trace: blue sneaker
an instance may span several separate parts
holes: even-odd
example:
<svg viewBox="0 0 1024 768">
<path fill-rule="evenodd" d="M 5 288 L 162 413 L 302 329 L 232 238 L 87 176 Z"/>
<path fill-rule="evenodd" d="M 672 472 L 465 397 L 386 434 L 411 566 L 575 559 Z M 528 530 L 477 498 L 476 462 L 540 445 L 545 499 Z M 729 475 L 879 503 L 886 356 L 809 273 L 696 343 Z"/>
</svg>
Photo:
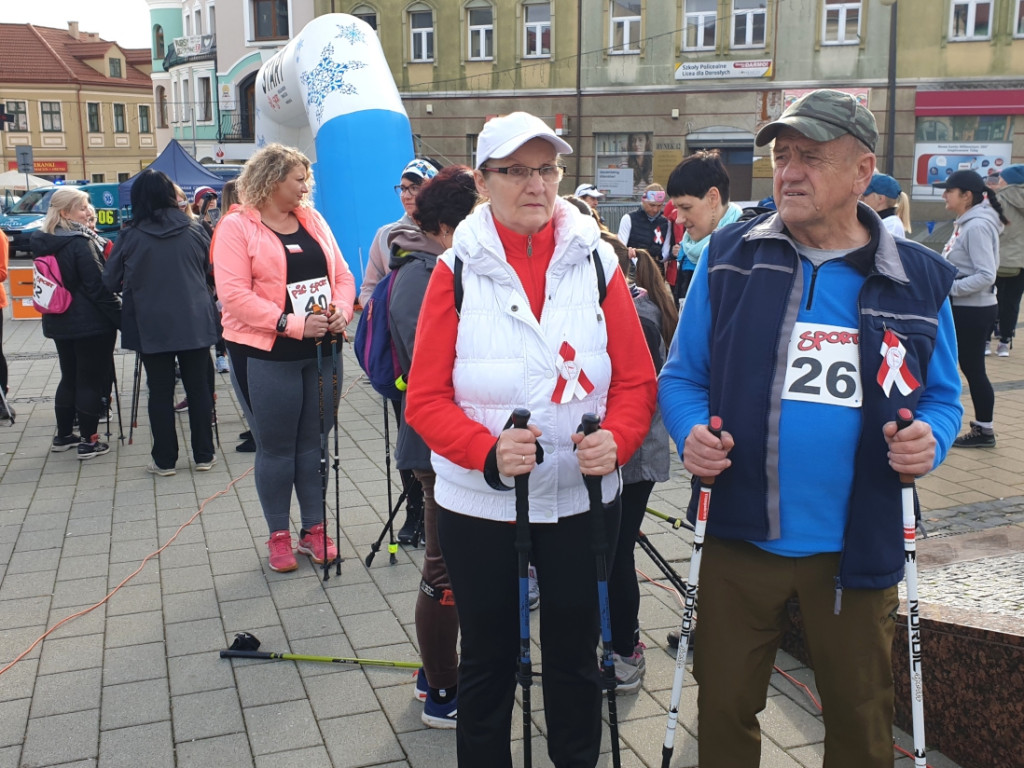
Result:
<svg viewBox="0 0 1024 768">
<path fill-rule="evenodd" d="M 424 670 L 423 670 L 422 666 L 414 675 L 416 679 L 416 684 L 414 692 L 414 698 L 420 702 L 424 702 L 428 699 L 429 688 Z"/>
<path fill-rule="evenodd" d="M 437 703 L 428 695 L 424 705 L 424 710 L 420 720 L 429 727 L 439 729 L 454 729 L 457 725 L 457 696 L 443 704 Z"/>
</svg>

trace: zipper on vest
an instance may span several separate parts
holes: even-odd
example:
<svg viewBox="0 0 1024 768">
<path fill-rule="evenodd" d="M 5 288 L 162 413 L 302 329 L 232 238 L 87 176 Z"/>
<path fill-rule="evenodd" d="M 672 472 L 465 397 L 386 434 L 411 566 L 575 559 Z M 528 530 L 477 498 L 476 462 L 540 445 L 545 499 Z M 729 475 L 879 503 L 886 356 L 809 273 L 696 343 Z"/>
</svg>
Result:
<svg viewBox="0 0 1024 768">
<path fill-rule="evenodd" d="M 839 615 L 841 610 L 841 606 L 843 587 L 838 575 L 834 577 L 835 591 L 834 614 Z"/>
<path fill-rule="evenodd" d="M 805 309 L 809 311 L 812 307 L 817 274 L 818 274 L 818 270 L 821 265 L 814 265 L 812 268 L 812 276 L 809 289 L 807 303 Z"/>
<path fill-rule="evenodd" d="M 527 246 L 527 258 L 532 257 L 532 235 L 528 235 Z"/>
</svg>

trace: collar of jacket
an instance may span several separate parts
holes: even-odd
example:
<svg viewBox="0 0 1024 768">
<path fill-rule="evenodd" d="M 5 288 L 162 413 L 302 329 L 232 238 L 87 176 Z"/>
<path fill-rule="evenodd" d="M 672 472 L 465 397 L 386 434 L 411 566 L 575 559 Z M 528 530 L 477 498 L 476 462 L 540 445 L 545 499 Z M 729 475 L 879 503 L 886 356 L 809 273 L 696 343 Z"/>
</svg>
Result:
<svg viewBox="0 0 1024 768">
<path fill-rule="evenodd" d="M 869 240 L 867 244 L 846 254 L 843 258 L 863 274 L 868 275 L 874 272 L 899 283 L 907 284 L 909 280 L 896 246 L 895 239 L 884 227 L 877 213 L 864 203 L 858 202 L 857 215 L 859 221 L 869 231 Z M 744 236 L 744 240 L 751 241 L 761 239 L 780 239 L 788 241 L 795 249 L 796 244 L 777 212 L 770 215 L 761 222 L 753 226 Z"/>
</svg>

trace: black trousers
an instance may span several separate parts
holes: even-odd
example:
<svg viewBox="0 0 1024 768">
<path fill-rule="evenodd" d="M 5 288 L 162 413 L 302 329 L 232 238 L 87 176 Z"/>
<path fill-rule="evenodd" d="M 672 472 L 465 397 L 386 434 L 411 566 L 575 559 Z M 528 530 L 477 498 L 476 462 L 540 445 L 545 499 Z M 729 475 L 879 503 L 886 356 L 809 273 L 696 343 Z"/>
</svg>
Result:
<svg viewBox="0 0 1024 768">
<path fill-rule="evenodd" d="M 997 277 L 996 281 L 998 308 L 998 333 L 1001 343 L 1009 343 L 1014 336 L 1019 314 L 1021 299 L 1024 294 L 1024 268 L 1013 277 Z"/>
<path fill-rule="evenodd" d="M 214 454 L 212 415 L 211 369 L 209 347 L 192 350 L 141 355 L 146 372 L 149 392 L 148 411 L 153 439 L 152 458 L 159 468 L 173 468 L 177 462 L 179 450 L 174 413 L 175 357 L 178 360 L 183 384 L 188 402 L 189 424 L 193 458 L 196 463 L 211 461 Z"/>
<path fill-rule="evenodd" d="M 460 767 L 512 768 L 510 738 L 519 646 L 519 586 L 514 524 L 463 515 L 438 507 L 438 534 L 454 593 L 462 633 L 458 688 L 457 752 Z M 590 512 L 561 518 L 557 524 L 531 524 L 531 561 L 536 567 L 541 592 L 540 633 L 544 709 L 548 732 L 548 754 L 556 768 L 594 768 L 600 749 L 602 697 L 596 650 L 600 638 L 592 518 Z M 617 535 L 620 510 L 617 502 L 605 509 L 608 552 Z"/>
<path fill-rule="evenodd" d="M 6 359 L 3 353 L 2 341 L 3 337 L 3 315 L 1 310 L 0 312 L 0 388 L 2 388 L 5 394 L 8 392 L 8 367 Z"/>
<path fill-rule="evenodd" d="M 90 439 L 97 433 L 102 399 L 109 395 L 113 352 L 117 332 L 113 330 L 107 333 L 76 339 L 54 339 L 62 377 L 56 390 L 54 407 L 59 437 L 73 434 L 74 419 L 77 413 L 80 432 L 83 438 Z"/>
<path fill-rule="evenodd" d="M 993 421 L 994 403 L 994 392 L 986 372 L 984 351 L 997 314 L 997 306 L 964 306 L 952 305 L 955 332 L 958 348 L 958 362 L 967 381 L 975 413 L 975 420 L 981 422 L 989 422 Z"/>
<path fill-rule="evenodd" d="M 653 480 L 624 484 L 621 499 L 621 521 L 609 577 L 609 591 L 613 645 L 615 652 L 624 657 L 631 656 L 638 641 L 638 614 L 640 599 L 640 592 L 635 569 L 634 549 L 649 498 L 654 486 Z"/>
</svg>

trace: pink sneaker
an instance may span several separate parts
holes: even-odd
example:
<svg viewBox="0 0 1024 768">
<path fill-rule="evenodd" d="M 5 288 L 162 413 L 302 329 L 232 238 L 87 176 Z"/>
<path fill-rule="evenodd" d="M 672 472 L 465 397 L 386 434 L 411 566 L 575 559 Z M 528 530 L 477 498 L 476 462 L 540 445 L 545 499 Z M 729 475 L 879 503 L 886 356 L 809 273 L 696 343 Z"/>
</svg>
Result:
<svg viewBox="0 0 1024 768">
<path fill-rule="evenodd" d="M 314 563 L 320 564 L 324 563 L 324 523 L 318 523 L 302 533 L 297 548 L 298 552 L 308 555 Z M 338 556 L 337 546 L 331 538 L 327 536 L 327 562 L 333 562 Z"/>
<path fill-rule="evenodd" d="M 267 543 L 269 550 L 269 567 L 276 572 L 288 572 L 297 569 L 297 563 L 292 546 L 290 531 L 286 530 L 280 530 L 272 533 Z"/>
</svg>

